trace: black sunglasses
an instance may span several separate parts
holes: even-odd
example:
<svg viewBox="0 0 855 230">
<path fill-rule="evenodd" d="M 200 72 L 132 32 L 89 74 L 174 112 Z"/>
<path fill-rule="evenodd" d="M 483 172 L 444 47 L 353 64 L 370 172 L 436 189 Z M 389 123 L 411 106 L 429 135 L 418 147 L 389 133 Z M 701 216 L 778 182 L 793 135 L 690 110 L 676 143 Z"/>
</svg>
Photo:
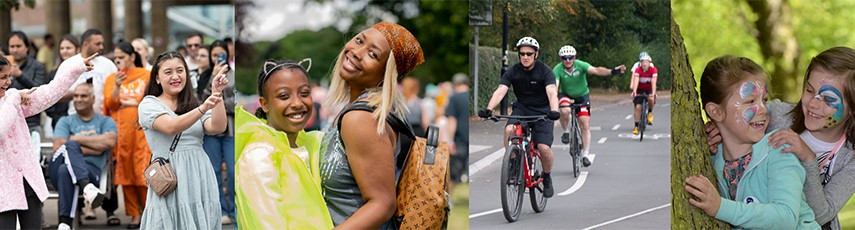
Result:
<svg viewBox="0 0 855 230">
<path fill-rule="evenodd" d="M 534 52 L 519 52 L 519 55 L 522 56 L 532 56 L 536 53 Z"/>
<path fill-rule="evenodd" d="M 561 59 L 565 61 L 573 60 L 575 57 L 576 56 L 562 56 Z"/>
</svg>

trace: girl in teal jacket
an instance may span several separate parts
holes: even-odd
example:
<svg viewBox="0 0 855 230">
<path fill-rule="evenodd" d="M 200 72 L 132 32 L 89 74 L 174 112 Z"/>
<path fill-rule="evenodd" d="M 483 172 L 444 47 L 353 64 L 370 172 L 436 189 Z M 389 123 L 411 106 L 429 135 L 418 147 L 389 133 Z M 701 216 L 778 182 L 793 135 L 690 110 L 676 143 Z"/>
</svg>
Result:
<svg viewBox="0 0 855 230">
<path fill-rule="evenodd" d="M 731 224 L 735 228 L 781 229 L 820 229 L 813 212 L 807 205 L 803 191 L 805 172 L 796 157 L 791 154 L 779 154 L 786 145 L 775 148 L 768 146 L 768 137 L 778 130 L 764 134 L 769 120 L 765 103 L 768 98 L 766 85 L 767 77 L 761 66 L 746 58 L 726 55 L 712 60 L 707 65 L 701 77 L 701 101 L 707 115 L 721 132 L 722 144 L 718 146 L 719 152 L 714 157 L 714 166 L 717 176 L 715 185 L 705 176 L 693 176 L 686 179 L 685 189 L 696 197 L 689 200 L 691 204 L 703 210 L 709 215 Z M 716 184 L 721 193 L 716 189 Z"/>
</svg>

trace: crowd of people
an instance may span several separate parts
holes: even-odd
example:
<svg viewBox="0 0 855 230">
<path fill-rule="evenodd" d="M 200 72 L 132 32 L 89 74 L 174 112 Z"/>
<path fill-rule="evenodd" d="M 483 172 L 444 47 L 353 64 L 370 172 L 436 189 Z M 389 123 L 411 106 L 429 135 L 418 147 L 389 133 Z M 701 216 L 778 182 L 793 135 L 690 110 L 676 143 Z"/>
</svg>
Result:
<svg viewBox="0 0 855 230">
<path fill-rule="evenodd" d="M 119 202 L 116 187 L 122 187 L 127 228 L 156 228 L 173 229 L 191 226 L 207 229 L 236 222 L 234 196 L 234 44 L 230 38 L 205 43 L 203 34 L 188 35 L 184 41 L 185 55 L 172 50 L 155 56 L 155 51 L 144 38 L 120 39 L 114 47 L 105 47 L 104 35 L 98 29 L 88 29 L 79 36 L 62 35 L 57 43 L 51 34 L 44 35 L 39 49 L 22 31 L 13 31 L 0 50 L 0 111 L 11 118 L 0 122 L 5 138 L 0 139 L 0 157 L 4 197 L 0 201 L 0 229 L 14 228 L 17 221 L 23 229 L 46 227 L 42 207 L 49 194 L 45 181 L 49 180 L 58 195 L 58 229 L 69 229 L 77 218 L 94 219 L 99 206 L 107 213 L 107 225 L 120 225 L 124 221 L 115 215 Z M 162 197 L 152 193 L 143 174 L 153 157 L 169 157 L 182 181 L 174 193 Z M 32 147 L 27 147 L 31 141 L 52 143 L 54 155 L 47 157 L 47 174 L 43 173 Z M 174 136 L 182 133 L 177 150 L 167 151 Z M 83 195 L 82 203 L 78 202 L 78 193 Z M 104 187 L 100 181 L 109 179 Z"/>
</svg>

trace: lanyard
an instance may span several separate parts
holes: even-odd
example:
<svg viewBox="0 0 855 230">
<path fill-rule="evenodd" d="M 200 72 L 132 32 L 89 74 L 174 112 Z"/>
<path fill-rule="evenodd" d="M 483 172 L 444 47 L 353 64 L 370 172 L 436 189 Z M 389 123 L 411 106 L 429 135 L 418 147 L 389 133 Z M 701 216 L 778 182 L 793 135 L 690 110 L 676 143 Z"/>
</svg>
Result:
<svg viewBox="0 0 855 230">
<path fill-rule="evenodd" d="M 821 169 L 823 166 L 828 164 L 830 160 L 840 149 L 846 138 L 845 134 L 841 136 L 841 137 L 829 154 L 821 163 L 820 161 L 819 168 Z M 826 175 L 830 175 L 832 171 L 833 164 L 833 160 L 832 163 L 831 161 L 832 165 L 829 166 L 829 170 L 826 173 Z"/>
</svg>

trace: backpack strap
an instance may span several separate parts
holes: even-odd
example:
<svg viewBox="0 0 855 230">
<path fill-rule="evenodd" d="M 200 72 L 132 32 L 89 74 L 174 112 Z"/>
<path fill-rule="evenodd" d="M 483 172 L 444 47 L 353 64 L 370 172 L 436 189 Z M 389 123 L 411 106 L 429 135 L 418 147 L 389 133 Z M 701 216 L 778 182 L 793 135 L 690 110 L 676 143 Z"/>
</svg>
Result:
<svg viewBox="0 0 855 230">
<path fill-rule="evenodd" d="M 415 136 L 414 132 L 411 127 L 402 120 L 393 114 L 390 114 L 386 119 L 386 123 L 390 125 L 393 131 L 403 134 L 412 140 L 415 140 Z M 348 112 L 355 110 L 359 110 L 366 111 L 373 113 L 376 108 L 370 107 L 366 101 L 356 101 L 347 106 L 340 114 L 337 123 L 337 129 L 341 132 L 341 124 L 343 116 Z"/>
<path fill-rule="evenodd" d="M 399 133 L 397 147 L 394 154 L 396 173 L 396 186 L 400 178 L 400 174 L 403 170 L 406 160 L 409 155 L 409 151 L 416 138 L 414 132 L 410 126 L 400 118 L 393 114 L 389 114 L 386 119 L 386 123 L 397 133 Z M 341 129 L 342 117 L 348 112 L 355 110 L 360 110 L 374 113 L 375 108 L 369 106 L 367 102 L 358 100 L 348 105 L 340 112 L 337 123 L 337 128 L 340 133 Z M 343 143 L 342 137 L 339 134 L 339 140 Z"/>
</svg>

